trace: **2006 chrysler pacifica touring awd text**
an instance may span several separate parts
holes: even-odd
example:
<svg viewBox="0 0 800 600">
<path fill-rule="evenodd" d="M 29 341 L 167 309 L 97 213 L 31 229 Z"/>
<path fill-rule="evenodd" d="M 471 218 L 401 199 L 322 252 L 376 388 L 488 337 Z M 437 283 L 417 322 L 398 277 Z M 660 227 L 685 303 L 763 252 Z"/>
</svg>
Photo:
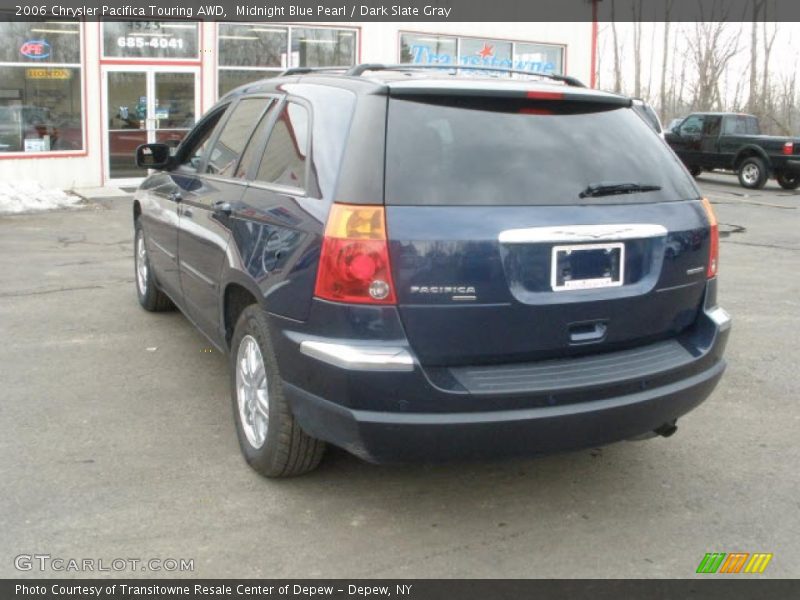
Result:
<svg viewBox="0 0 800 600">
<path fill-rule="evenodd" d="M 266 476 L 289 476 L 309 471 L 319 463 L 327 441 L 375 463 L 553 452 L 675 432 L 676 420 L 705 400 L 722 376 L 730 318 L 717 304 L 718 227 L 712 210 L 674 154 L 632 109 L 629 98 L 590 90 L 568 77 L 517 78 L 473 69 L 428 69 L 409 66 L 359 65 L 346 72 L 300 69 L 232 91 L 207 113 L 177 149 L 154 143 L 137 148 L 137 165 L 152 169 L 134 198 L 136 286 L 142 307 L 159 311 L 176 305 L 220 350 L 230 355 L 232 401 L 240 446 L 249 464 Z"/>
</svg>

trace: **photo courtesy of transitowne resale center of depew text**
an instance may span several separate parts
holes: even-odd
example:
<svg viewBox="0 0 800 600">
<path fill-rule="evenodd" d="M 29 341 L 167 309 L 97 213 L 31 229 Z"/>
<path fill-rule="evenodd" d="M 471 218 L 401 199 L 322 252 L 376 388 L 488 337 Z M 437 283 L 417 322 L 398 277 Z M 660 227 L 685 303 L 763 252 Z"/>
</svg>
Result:
<svg viewBox="0 0 800 600">
<path fill-rule="evenodd" d="M 796 346 L 800 218 L 800 106 L 797 75 L 800 4 L 787 0 L 631 0 L 360 2 L 93 2 L 23 3 L 0 0 L 0 421 L 0 532 L 0 597 L 51 599 L 325 598 L 329 600 L 475 598 L 785 598 L 797 596 L 799 537 Z"/>
</svg>

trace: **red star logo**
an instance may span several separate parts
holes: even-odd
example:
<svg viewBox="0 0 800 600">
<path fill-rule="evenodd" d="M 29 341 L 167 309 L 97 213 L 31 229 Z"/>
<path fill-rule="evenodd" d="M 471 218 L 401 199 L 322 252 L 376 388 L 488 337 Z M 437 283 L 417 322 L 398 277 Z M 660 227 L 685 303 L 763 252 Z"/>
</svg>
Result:
<svg viewBox="0 0 800 600">
<path fill-rule="evenodd" d="M 485 43 L 482 49 L 475 53 L 485 59 L 486 58 L 490 57 L 494 54 L 493 49 L 495 47 L 491 44 Z"/>
</svg>

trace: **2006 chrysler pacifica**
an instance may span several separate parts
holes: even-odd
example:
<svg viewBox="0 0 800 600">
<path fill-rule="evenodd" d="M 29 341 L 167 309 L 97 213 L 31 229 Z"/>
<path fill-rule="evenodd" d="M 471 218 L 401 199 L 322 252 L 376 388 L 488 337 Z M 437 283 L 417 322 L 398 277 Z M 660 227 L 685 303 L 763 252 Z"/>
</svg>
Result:
<svg viewBox="0 0 800 600">
<path fill-rule="evenodd" d="M 289 476 L 309 471 L 319 463 L 327 441 L 375 463 L 550 452 L 675 432 L 676 420 L 706 399 L 722 375 L 730 318 L 717 304 L 718 227 L 711 207 L 672 152 L 635 113 L 628 98 L 591 90 L 567 77 L 513 78 L 474 69 L 447 70 L 361 64 L 344 73 L 300 68 L 232 91 L 207 113 L 177 149 L 154 143 L 137 149 L 137 164 L 153 170 L 136 193 L 134 204 L 136 284 L 140 303 L 147 311 L 177 307 L 222 351 L 230 355 L 232 399 L 239 442 L 249 464 L 266 476 Z"/>
</svg>

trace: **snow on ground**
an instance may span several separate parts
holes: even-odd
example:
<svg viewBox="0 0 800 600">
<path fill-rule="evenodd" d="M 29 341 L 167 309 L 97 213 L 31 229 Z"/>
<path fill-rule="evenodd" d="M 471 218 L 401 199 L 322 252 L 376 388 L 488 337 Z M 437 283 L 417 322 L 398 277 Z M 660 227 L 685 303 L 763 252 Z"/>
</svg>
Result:
<svg viewBox="0 0 800 600">
<path fill-rule="evenodd" d="M 75 195 L 69 194 L 59 189 L 45 187 L 36 182 L 30 181 L 5 182 L 0 180 L 0 214 L 9 214 L 47 210 L 73 206 L 80 202 L 81 198 Z"/>
</svg>

